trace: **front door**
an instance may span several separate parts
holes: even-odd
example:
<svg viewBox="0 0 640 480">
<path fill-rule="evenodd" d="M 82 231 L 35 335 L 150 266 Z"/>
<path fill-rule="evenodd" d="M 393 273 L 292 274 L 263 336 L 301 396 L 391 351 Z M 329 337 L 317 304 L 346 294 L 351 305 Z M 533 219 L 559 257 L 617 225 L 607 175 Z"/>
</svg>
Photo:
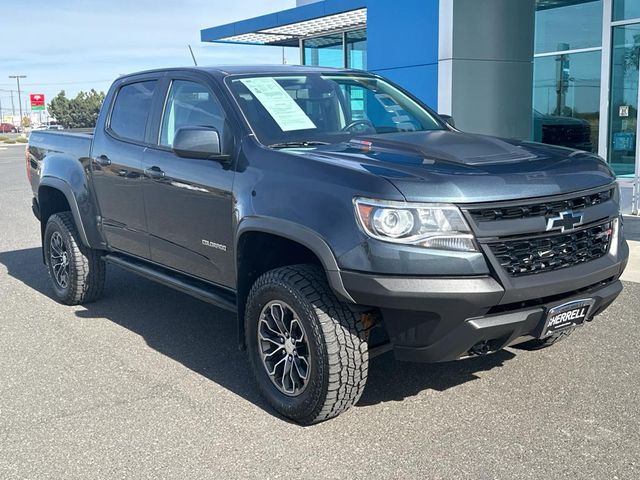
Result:
<svg viewBox="0 0 640 480">
<path fill-rule="evenodd" d="M 219 161 L 178 157 L 171 149 L 176 131 L 181 127 L 192 126 L 215 127 L 220 134 L 223 153 L 231 153 L 233 136 L 220 103 L 210 88 L 202 83 L 186 79 L 175 78 L 171 81 L 159 131 L 158 147 L 147 150 L 144 157 L 145 186 L 144 191 L 152 261 L 171 268 L 221 285 L 235 288 L 234 280 L 235 268 L 232 221 L 233 209 L 232 191 L 234 170 Z"/>
<path fill-rule="evenodd" d="M 92 173 L 93 185 L 100 209 L 102 231 L 110 247 L 145 259 L 150 257 L 142 186 L 142 159 L 146 148 L 145 139 L 154 93 L 158 84 L 156 78 L 130 82 L 119 87 L 104 131 L 96 133 L 92 151 Z"/>
</svg>

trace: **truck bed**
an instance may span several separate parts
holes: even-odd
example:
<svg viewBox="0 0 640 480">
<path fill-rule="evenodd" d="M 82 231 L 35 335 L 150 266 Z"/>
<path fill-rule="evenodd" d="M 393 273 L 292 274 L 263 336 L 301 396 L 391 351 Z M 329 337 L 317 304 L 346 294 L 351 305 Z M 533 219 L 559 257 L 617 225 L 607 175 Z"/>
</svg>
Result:
<svg viewBox="0 0 640 480">
<path fill-rule="evenodd" d="M 41 158 L 45 156 L 48 152 L 59 152 L 76 159 L 90 156 L 91 143 L 93 136 L 93 130 L 72 130 L 70 131 L 36 131 L 32 132 L 29 138 L 29 146 L 42 150 L 41 154 Z"/>
</svg>

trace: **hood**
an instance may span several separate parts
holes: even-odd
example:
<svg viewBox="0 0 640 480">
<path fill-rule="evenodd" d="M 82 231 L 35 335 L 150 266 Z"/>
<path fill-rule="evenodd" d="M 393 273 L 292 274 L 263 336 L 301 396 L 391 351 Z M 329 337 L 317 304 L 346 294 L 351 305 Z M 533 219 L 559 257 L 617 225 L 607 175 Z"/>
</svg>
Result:
<svg viewBox="0 0 640 480">
<path fill-rule="evenodd" d="M 345 167 L 361 169 L 387 179 L 410 201 L 427 202 L 449 202 L 464 203 L 509 200 L 554 195 L 589 189 L 609 184 L 616 179 L 609 167 L 596 155 L 566 148 L 452 131 L 428 131 L 358 137 L 355 141 L 320 148 L 304 153 L 320 161 L 341 162 Z"/>
</svg>

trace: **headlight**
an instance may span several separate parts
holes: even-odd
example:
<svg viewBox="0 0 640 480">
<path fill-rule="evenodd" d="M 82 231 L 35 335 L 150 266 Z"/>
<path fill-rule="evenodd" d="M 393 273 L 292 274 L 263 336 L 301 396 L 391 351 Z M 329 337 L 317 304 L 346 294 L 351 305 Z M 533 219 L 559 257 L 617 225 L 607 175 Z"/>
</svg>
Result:
<svg viewBox="0 0 640 480">
<path fill-rule="evenodd" d="M 468 225 L 458 208 L 454 205 L 440 204 L 425 204 L 372 200 L 364 198 L 356 198 L 354 202 L 359 223 L 363 230 L 371 237 L 388 242 L 414 245 L 429 248 L 460 251 L 478 251 L 476 243 Z"/>
</svg>

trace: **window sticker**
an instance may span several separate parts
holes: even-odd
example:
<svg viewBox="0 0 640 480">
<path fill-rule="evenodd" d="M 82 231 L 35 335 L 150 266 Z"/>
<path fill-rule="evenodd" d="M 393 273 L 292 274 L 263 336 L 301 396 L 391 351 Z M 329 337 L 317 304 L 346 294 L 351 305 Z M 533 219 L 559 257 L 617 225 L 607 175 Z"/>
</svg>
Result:
<svg viewBox="0 0 640 480">
<path fill-rule="evenodd" d="M 277 82 L 273 77 L 259 77 L 257 78 L 248 78 L 240 80 L 260 102 L 284 132 L 289 131 L 309 129 L 317 128 L 313 122 L 305 113 L 290 95 Z"/>
</svg>

